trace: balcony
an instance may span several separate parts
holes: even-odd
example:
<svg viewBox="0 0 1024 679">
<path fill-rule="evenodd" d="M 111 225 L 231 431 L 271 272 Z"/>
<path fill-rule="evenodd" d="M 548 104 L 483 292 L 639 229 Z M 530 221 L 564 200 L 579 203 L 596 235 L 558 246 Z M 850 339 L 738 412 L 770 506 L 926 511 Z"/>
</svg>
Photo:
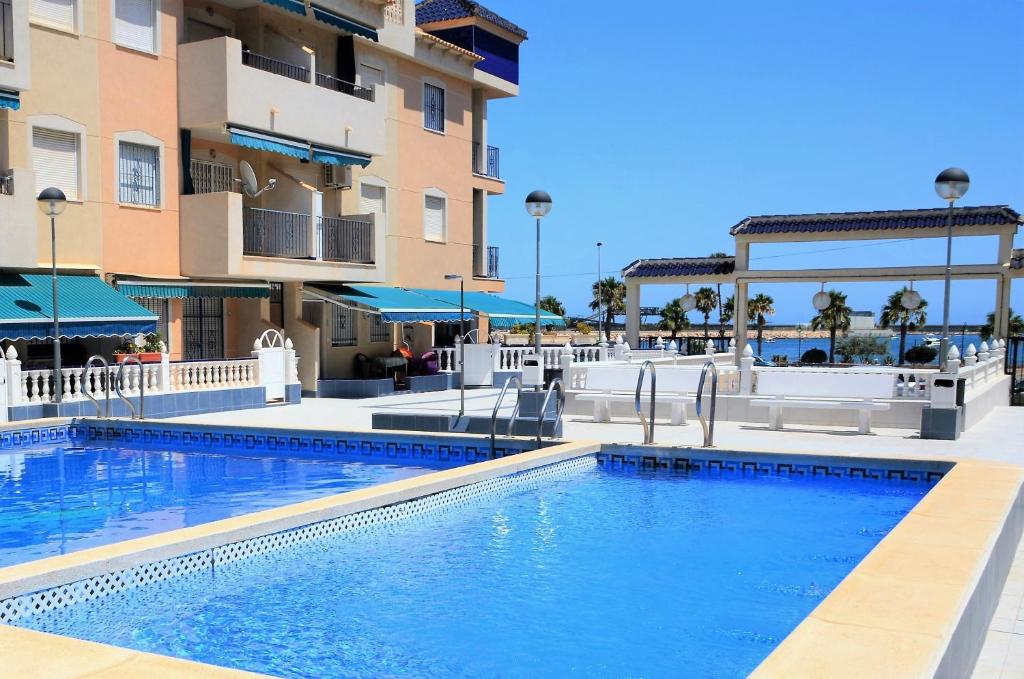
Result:
<svg viewBox="0 0 1024 679">
<path fill-rule="evenodd" d="M 240 40 L 223 37 L 180 45 L 178 64 L 180 124 L 202 138 L 218 139 L 223 137 L 224 125 L 229 124 L 368 155 L 382 155 L 385 150 L 385 102 L 376 100 L 373 90 L 357 86 L 316 71 L 316 58 L 311 58 L 309 64 L 294 64 L 265 55 L 243 50 Z"/>
<path fill-rule="evenodd" d="M 307 214 L 246 207 L 243 216 L 243 251 L 244 255 L 301 259 L 314 259 L 332 262 L 374 264 L 374 227 L 372 216 L 350 217 L 313 217 Z M 315 232 L 310 228 L 314 223 L 316 227 Z"/>
<path fill-rule="evenodd" d="M 479 245 L 474 245 L 474 270 L 476 278 L 500 279 L 499 266 L 499 248 L 496 246 L 488 246 L 485 248 Z"/>
<path fill-rule="evenodd" d="M 472 166 L 474 174 L 494 179 L 500 179 L 499 166 L 499 159 L 500 153 L 499 148 L 491 146 L 486 146 L 486 152 L 482 153 L 482 144 L 474 142 L 472 149 Z"/>
<path fill-rule="evenodd" d="M 267 278 L 273 280 L 325 280 L 342 279 L 360 282 L 383 282 L 383 267 L 376 263 L 376 253 L 383 244 L 376 241 L 382 236 L 375 227 L 373 215 L 354 215 L 339 217 L 321 217 L 307 213 L 243 206 L 243 194 L 230 190 L 181 196 L 181 252 L 182 270 L 185 275 L 211 277 Z M 220 176 L 212 182 L 225 182 L 222 171 L 208 177 Z M 197 187 L 208 179 L 192 179 Z"/>
</svg>

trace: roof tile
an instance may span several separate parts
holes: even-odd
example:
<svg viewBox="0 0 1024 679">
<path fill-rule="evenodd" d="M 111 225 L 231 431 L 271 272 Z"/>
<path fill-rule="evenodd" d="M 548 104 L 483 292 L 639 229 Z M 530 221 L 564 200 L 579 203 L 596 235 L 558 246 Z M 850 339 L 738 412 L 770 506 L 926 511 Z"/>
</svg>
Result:
<svg viewBox="0 0 1024 679">
<path fill-rule="evenodd" d="M 645 259 L 636 260 L 623 270 L 623 277 L 699 276 L 720 275 L 728 275 L 734 272 L 735 266 L 735 257 L 703 257 L 701 258 L 679 258 Z"/>
<path fill-rule="evenodd" d="M 469 17 L 479 17 L 524 39 L 527 38 L 527 31 L 483 6 L 473 0 L 421 0 L 416 7 L 416 24 L 420 25 Z"/>
<path fill-rule="evenodd" d="M 833 213 L 822 213 L 791 215 L 769 215 L 748 217 L 730 229 L 730 235 L 742 235 L 784 233 L 837 232 L 892 230 L 945 227 L 948 208 L 930 208 L 932 209 Z M 954 224 L 959 227 L 1007 224 L 1018 222 L 1020 215 L 1007 206 L 954 207 Z"/>
</svg>

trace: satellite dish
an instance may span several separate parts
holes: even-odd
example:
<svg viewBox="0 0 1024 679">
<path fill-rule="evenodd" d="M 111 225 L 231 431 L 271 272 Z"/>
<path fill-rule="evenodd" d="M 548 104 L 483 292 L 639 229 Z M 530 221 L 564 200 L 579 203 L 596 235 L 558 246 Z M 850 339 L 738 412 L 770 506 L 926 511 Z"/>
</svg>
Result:
<svg viewBox="0 0 1024 679">
<path fill-rule="evenodd" d="M 241 176 L 240 180 L 244 194 L 251 198 L 256 198 L 264 192 L 276 188 L 277 179 L 270 179 L 265 187 L 260 189 L 259 184 L 252 166 L 245 160 L 239 162 L 239 168 Z"/>
</svg>

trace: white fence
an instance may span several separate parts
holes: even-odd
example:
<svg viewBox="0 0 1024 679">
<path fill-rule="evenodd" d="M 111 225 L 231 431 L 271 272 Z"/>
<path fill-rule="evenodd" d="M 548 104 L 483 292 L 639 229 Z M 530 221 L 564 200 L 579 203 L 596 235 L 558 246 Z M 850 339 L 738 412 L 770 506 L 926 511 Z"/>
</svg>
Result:
<svg viewBox="0 0 1024 679">
<path fill-rule="evenodd" d="M 494 371 L 499 372 L 518 371 L 522 369 L 522 361 L 525 356 L 534 354 L 533 347 L 508 347 L 496 345 Z M 610 348 L 595 346 L 569 347 L 575 362 L 586 363 L 609 360 L 611 353 Z M 432 349 L 438 355 L 439 369 L 443 372 L 458 372 L 457 349 L 454 347 L 436 347 Z M 558 368 L 561 364 L 561 355 L 566 351 L 566 347 L 542 347 L 541 352 L 545 368 Z"/>
<path fill-rule="evenodd" d="M 61 401 L 68 402 L 83 400 L 90 396 L 96 399 L 102 398 L 107 384 L 112 395 L 119 373 L 121 390 L 127 396 L 136 396 L 144 389 L 146 395 L 264 386 L 264 371 L 260 371 L 260 358 L 267 359 L 258 350 L 252 358 L 175 362 L 170 362 L 168 354 L 161 354 L 159 362 L 125 365 L 122 370 L 121 365 L 63 368 Z M 54 387 L 54 371 L 47 369 L 23 370 L 16 351 L 12 345 L 0 361 L 0 366 L 6 379 L 6 406 L 52 403 L 56 401 Z M 280 349 L 285 384 L 298 384 L 297 371 L 298 358 L 288 339 Z M 282 380 L 278 374 L 274 381 Z"/>
</svg>

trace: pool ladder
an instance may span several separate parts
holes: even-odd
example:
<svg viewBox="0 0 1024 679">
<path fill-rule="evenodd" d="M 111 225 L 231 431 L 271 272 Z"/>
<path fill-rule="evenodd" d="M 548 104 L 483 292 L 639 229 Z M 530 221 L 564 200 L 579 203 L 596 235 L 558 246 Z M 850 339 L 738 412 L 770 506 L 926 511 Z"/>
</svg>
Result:
<svg viewBox="0 0 1024 679">
<path fill-rule="evenodd" d="M 641 366 L 635 393 L 635 410 L 640 420 L 643 430 L 643 442 L 645 445 L 654 443 L 654 424 L 656 404 L 656 371 L 655 364 L 649 360 L 645 360 Z M 641 403 L 641 395 L 644 377 L 648 368 L 650 369 L 651 377 L 651 382 L 649 411 L 650 415 L 649 419 L 644 416 Z"/>
<path fill-rule="evenodd" d="M 511 384 L 515 382 L 517 389 L 516 403 L 509 418 L 506 436 L 512 436 L 514 429 L 514 425 L 519 413 L 522 393 L 522 383 L 519 377 L 513 376 L 506 380 L 492 410 L 490 428 L 490 437 L 491 459 L 496 458 L 496 437 L 497 419 L 500 408 Z M 545 415 L 553 393 L 557 388 L 558 394 L 556 409 L 551 438 L 554 438 L 565 408 L 566 397 L 561 378 L 555 378 L 550 384 L 538 414 L 536 438 L 538 449 L 541 445 Z"/>
<path fill-rule="evenodd" d="M 94 362 L 99 363 L 102 368 L 102 372 L 95 374 L 103 388 L 104 394 L 104 405 L 102 408 L 99 402 L 92 394 L 92 390 L 88 388 L 82 390 L 88 400 L 90 400 L 96 408 L 97 412 L 97 417 L 104 417 L 109 419 L 111 415 L 110 396 L 110 384 L 111 378 L 109 365 L 106 359 L 99 355 L 93 355 L 86 361 L 84 374 L 88 376 Z"/>
<path fill-rule="evenodd" d="M 708 360 L 703 366 L 698 384 L 696 399 L 696 412 L 704 433 L 704 448 L 713 447 L 716 402 L 718 383 L 718 370 L 714 361 Z M 710 422 L 703 416 L 703 391 L 707 375 L 710 370 L 712 376 L 711 387 Z"/>
<path fill-rule="evenodd" d="M 131 419 L 144 419 L 144 404 L 145 376 L 143 364 L 136 356 L 127 356 L 119 365 L 114 383 L 115 390 L 119 398 L 126 403 L 131 413 Z M 122 387 L 125 368 L 130 364 L 138 365 L 139 371 L 139 403 L 137 409 L 130 399 L 123 394 Z M 109 398 L 109 386 L 108 388 L 108 400 Z"/>
</svg>

